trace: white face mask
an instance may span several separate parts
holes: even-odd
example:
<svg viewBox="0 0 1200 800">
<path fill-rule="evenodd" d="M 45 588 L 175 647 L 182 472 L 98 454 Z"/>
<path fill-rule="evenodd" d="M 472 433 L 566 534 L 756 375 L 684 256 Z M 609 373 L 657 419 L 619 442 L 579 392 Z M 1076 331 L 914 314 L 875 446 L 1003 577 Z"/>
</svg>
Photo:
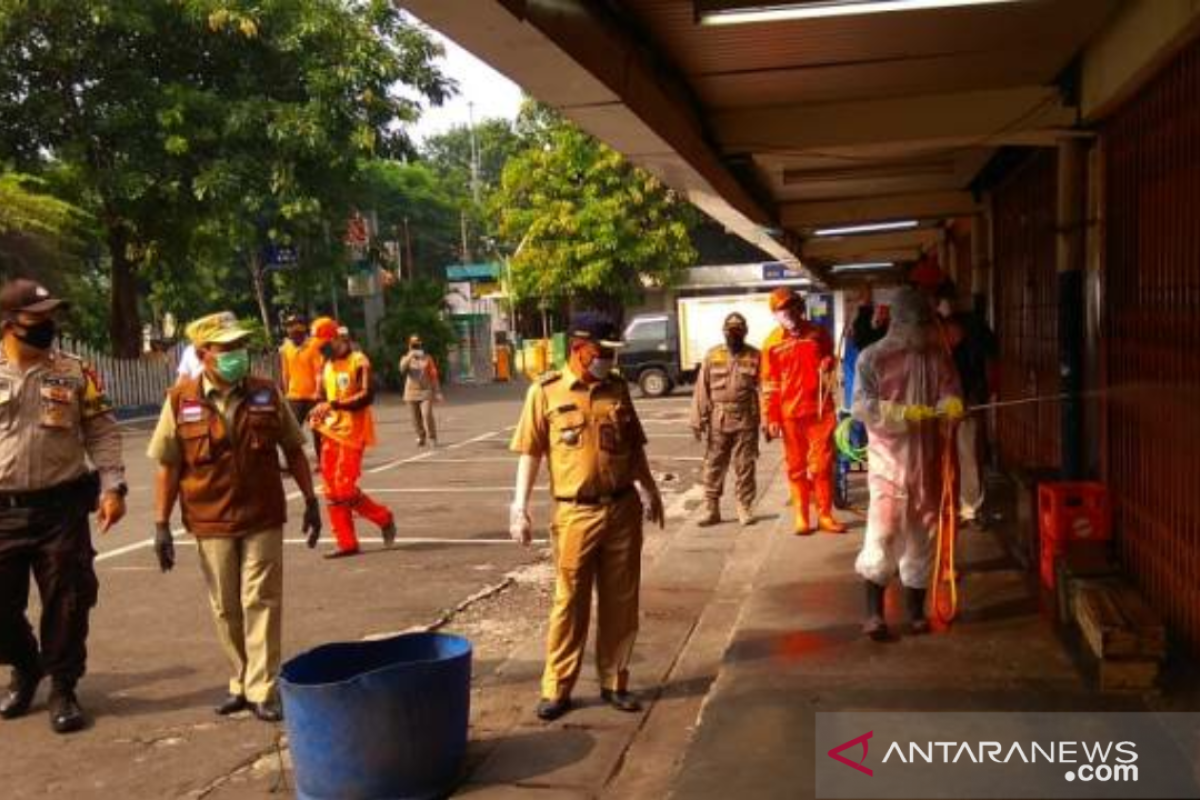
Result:
<svg viewBox="0 0 1200 800">
<path fill-rule="evenodd" d="M 780 310 L 773 313 L 776 320 L 783 328 L 789 332 L 795 331 L 797 327 L 796 318 L 789 310 Z"/>
<path fill-rule="evenodd" d="M 424 355 L 424 350 L 417 348 L 411 349 L 411 354 L 416 357 L 420 357 Z"/>
<path fill-rule="evenodd" d="M 616 360 L 612 358 L 603 358 L 597 357 L 588 365 L 588 370 L 592 377 L 599 379 L 603 379 L 609 376 L 613 369 Z"/>
<path fill-rule="evenodd" d="M 951 316 L 952 312 L 951 304 L 948 300 L 943 298 L 944 299 L 939 300 L 936 309 L 938 315 L 944 318 L 947 318 Z"/>
</svg>

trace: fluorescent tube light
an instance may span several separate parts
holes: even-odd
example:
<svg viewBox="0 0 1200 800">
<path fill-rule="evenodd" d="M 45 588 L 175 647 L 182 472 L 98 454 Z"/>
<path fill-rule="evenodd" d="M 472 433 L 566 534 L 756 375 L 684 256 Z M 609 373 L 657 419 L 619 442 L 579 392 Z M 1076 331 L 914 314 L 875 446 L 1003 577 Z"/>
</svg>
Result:
<svg viewBox="0 0 1200 800">
<path fill-rule="evenodd" d="M 701 25 L 729 25 L 776 22 L 892 12 L 926 10 L 1016 2 L 1020 0 L 829 0 L 818 2 L 796 3 L 774 3 L 721 7 L 714 3 L 702 3 L 698 15 Z"/>
<path fill-rule="evenodd" d="M 867 271 L 877 271 L 891 268 L 895 266 L 895 262 L 859 262 L 839 264 L 832 267 L 830 271 L 833 273 Z"/>
<path fill-rule="evenodd" d="M 913 229 L 919 226 L 919 222 L 915 220 L 889 222 L 867 223 L 856 225 L 817 229 L 814 235 L 818 237 L 826 237 L 870 233 Z"/>
</svg>

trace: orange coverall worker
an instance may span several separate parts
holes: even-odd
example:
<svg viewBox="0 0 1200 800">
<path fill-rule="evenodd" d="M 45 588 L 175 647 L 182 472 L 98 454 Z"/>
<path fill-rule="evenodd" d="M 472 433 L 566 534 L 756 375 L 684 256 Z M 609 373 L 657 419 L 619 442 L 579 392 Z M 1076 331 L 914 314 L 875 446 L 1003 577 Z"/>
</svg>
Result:
<svg viewBox="0 0 1200 800">
<path fill-rule="evenodd" d="M 790 490 L 795 516 L 795 533 L 802 535 L 812 532 L 808 512 L 810 500 L 815 492 L 821 530 L 836 532 L 845 530 L 832 515 L 832 472 L 833 460 L 832 437 L 837 421 L 833 387 L 823 388 L 822 382 L 830 377 L 833 349 L 832 340 L 824 329 L 805 320 L 799 320 L 791 333 L 781 326 L 776 328 L 763 343 L 761 364 L 762 374 L 762 416 L 769 429 L 776 428 L 782 432 Z"/>
<path fill-rule="evenodd" d="M 363 353 L 351 352 L 341 358 L 335 357 L 326 363 L 323 378 L 325 397 L 329 412 L 313 419 L 313 427 L 322 437 L 321 463 L 331 526 L 336 536 L 337 550 L 333 555 L 349 555 L 359 552 L 359 543 L 355 532 L 354 513 L 363 516 L 383 530 L 385 542 L 390 544 L 395 535 L 394 517 L 389 509 L 375 502 L 358 488 L 364 450 L 376 443 L 372 408 L 371 369 L 369 360 Z"/>
<path fill-rule="evenodd" d="M 322 342 L 309 336 L 299 343 L 289 337 L 279 349 L 282 369 L 281 383 L 287 401 L 297 419 L 302 422 L 307 419 L 308 415 L 321 399 L 321 387 L 324 359 L 321 353 Z M 313 434 L 314 452 L 320 460 L 320 437 L 314 430 Z"/>
</svg>

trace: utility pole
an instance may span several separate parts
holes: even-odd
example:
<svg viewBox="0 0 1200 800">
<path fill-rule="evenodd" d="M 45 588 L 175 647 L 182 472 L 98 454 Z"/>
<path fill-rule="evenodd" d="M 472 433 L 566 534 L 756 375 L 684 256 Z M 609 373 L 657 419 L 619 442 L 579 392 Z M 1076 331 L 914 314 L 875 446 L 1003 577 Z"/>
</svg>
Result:
<svg viewBox="0 0 1200 800">
<path fill-rule="evenodd" d="M 468 241 L 467 228 L 467 223 L 465 209 L 461 209 L 460 213 L 462 260 L 463 265 L 471 262 L 471 258 Z"/>
<path fill-rule="evenodd" d="M 332 312 L 334 320 L 340 318 L 338 302 L 338 292 L 336 282 L 334 278 L 332 270 L 328 272 L 328 280 Z M 326 258 L 332 253 L 332 245 L 329 220 L 326 220 L 322 222 Z"/>
<path fill-rule="evenodd" d="M 408 279 L 411 281 L 415 279 L 415 266 L 413 259 L 412 246 L 408 216 L 403 219 L 405 251 L 405 258 L 408 274 Z"/>
<path fill-rule="evenodd" d="M 371 274 L 369 282 L 371 293 L 363 297 L 364 317 L 367 345 L 369 349 L 374 350 L 378 342 L 378 325 L 384 314 L 384 300 L 378 272 L 378 265 L 371 261 L 370 266 Z M 369 242 L 378 242 L 379 236 L 378 214 L 373 208 L 368 215 L 368 220 L 370 224 L 370 235 Z M 370 260 L 370 248 L 368 244 L 367 257 Z"/>
<path fill-rule="evenodd" d="M 476 137 L 475 125 L 473 115 L 473 103 L 468 102 L 469 130 L 469 137 L 471 153 L 471 186 L 474 203 L 478 206 L 480 202 L 479 161 L 479 152 Z"/>
</svg>

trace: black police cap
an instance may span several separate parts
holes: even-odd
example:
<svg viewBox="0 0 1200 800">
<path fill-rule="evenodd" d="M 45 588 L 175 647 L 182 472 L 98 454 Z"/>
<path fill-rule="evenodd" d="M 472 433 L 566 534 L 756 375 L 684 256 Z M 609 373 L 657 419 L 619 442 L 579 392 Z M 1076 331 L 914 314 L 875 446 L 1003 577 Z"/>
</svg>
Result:
<svg viewBox="0 0 1200 800">
<path fill-rule="evenodd" d="M 578 312 L 570 319 L 569 335 L 572 339 L 576 339 L 595 342 L 603 347 L 615 348 L 623 346 L 620 332 L 611 318 L 601 312 Z"/>
</svg>

